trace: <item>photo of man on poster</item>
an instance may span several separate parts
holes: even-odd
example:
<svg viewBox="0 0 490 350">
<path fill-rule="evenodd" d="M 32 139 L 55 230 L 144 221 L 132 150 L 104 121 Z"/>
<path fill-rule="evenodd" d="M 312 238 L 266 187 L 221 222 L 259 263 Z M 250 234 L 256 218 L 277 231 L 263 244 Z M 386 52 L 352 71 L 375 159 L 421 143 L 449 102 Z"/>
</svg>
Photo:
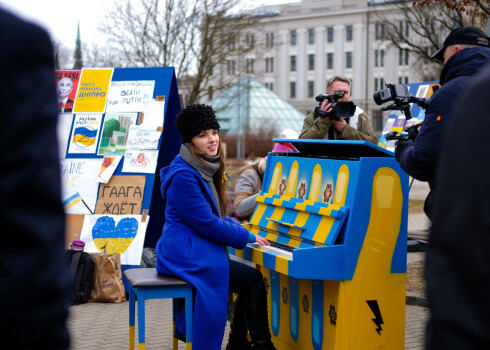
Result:
<svg viewBox="0 0 490 350">
<path fill-rule="evenodd" d="M 74 85 L 71 79 L 67 77 L 64 77 L 58 81 L 56 87 L 58 102 L 58 113 L 68 112 L 72 112 L 73 106 L 74 101 L 69 98 L 69 96 L 73 89 Z"/>
</svg>

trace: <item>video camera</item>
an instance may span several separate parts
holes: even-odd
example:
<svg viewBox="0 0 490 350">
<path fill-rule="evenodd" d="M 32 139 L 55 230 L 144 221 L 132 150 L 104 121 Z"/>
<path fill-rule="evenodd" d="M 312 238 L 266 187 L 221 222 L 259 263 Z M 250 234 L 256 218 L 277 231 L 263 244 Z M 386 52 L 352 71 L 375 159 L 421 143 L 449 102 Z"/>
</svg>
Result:
<svg viewBox="0 0 490 350">
<path fill-rule="evenodd" d="M 333 94 L 321 94 L 316 96 L 315 99 L 319 103 L 319 107 L 315 107 L 314 115 L 314 119 L 321 117 L 328 117 L 333 120 L 339 120 L 339 118 L 348 118 L 354 115 L 356 109 L 356 105 L 351 101 L 342 101 L 338 102 L 338 100 L 344 96 L 344 93 L 337 92 Z M 324 100 L 328 100 L 331 104 L 332 112 L 327 112 L 320 109 L 320 108 Z"/>
<path fill-rule="evenodd" d="M 391 110 L 402 110 L 404 113 L 407 120 L 411 119 L 410 108 L 410 103 L 414 103 L 418 104 L 422 108 L 427 110 L 430 100 L 425 98 L 419 98 L 414 96 L 409 93 L 407 87 L 401 84 L 386 84 L 386 88 L 373 93 L 373 98 L 376 104 L 380 105 L 389 101 L 394 101 L 394 103 L 388 106 L 381 108 L 382 111 Z"/>
</svg>

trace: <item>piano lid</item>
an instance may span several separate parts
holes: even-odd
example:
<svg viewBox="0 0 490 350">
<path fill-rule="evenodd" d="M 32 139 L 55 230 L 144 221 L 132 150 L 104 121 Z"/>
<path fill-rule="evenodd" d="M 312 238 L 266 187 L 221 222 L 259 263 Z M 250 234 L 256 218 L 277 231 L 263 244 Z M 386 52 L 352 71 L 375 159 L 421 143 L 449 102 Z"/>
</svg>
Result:
<svg viewBox="0 0 490 350">
<path fill-rule="evenodd" d="M 394 153 L 378 146 L 367 141 L 334 140 L 302 139 L 284 139 L 274 138 L 273 142 L 288 142 L 300 152 L 303 156 L 319 157 L 342 158 L 351 158 L 356 159 L 366 157 L 394 157 Z"/>
</svg>

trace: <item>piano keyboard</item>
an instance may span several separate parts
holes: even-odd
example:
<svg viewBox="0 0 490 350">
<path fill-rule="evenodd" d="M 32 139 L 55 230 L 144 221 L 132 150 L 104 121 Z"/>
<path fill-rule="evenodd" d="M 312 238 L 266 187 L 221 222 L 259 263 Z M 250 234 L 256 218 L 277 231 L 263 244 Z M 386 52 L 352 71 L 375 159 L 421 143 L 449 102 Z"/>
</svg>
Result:
<svg viewBox="0 0 490 350">
<path fill-rule="evenodd" d="M 288 259 L 292 260 L 292 250 L 296 248 L 287 245 L 272 241 L 271 240 L 270 244 L 272 245 L 268 246 L 261 245 L 257 243 L 249 243 L 248 246 L 252 248 L 260 249 L 264 251 L 269 252 L 275 255 L 281 256 Z M 276 247 L 278 246 L 282 246 L 287 247 L 287 248 L 288 249 Z"/>
</svg>

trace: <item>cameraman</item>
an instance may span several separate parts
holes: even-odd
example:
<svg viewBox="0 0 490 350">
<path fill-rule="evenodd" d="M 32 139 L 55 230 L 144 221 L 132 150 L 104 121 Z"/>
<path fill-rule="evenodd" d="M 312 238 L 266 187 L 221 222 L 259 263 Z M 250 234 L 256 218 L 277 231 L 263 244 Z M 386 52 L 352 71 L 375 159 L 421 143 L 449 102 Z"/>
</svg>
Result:
<svg viewBox="0 0 490 350">
<path fill-rule="evenodd" d="M 372 143 L 377 144 L 377 138 L 367 115 L 358 106 L 353 116 L 349 118 L 337 118 L 333 115 L 325 117 L 315 117 L 314 112 L 312 112 L 305 118 L 303 127 L 299 139 L 318 139 L 341 140 L 364 140 Z M 345 95 L 337 101 L 350 101 L 351 80 L 343 76 L 334 76 L 328 80 L 326 94 L 342 93 Z M 326 99 L 321 106 L 321 110 L 329 113 L 333 113 L 330 102 Z"/>
<path fill-rule="evenodd" d="M 462 27 L 452 31 L 445 40 L 442 48 L 431 57 L 444 62 L 440 77 L 441 88 L 436 91 L 432 97 L 419 133 L 416 140 L 398 141 L 395 151 L 395 156 L 403 170 L 416 179 L 422 181 L 428 181 L 431 190 L 425 201 L 424 210 L 427 216 L 431 219 L 431 202 L 436 188 L 435 179 L 435 171 L 441 147 L 441 143 L 445 126 L 451 118 L 451 113 L 455 102 L 473 76 L 490 60 L 489 38 L 478 28 L 470 27 Z"/>
</svg>

